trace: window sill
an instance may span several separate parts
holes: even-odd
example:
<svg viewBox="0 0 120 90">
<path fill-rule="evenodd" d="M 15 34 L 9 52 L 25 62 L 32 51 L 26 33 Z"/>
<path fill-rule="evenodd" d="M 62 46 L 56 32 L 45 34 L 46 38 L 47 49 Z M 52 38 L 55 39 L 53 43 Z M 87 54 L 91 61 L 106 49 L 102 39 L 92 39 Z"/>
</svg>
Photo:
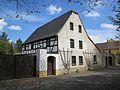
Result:
<svg viewBox="0 0 120 90">
<path fill-rule="evenodd" d="M 93 64 L 97 64 L 95 61 Z"/>
<path fill-rule="evenodd" d="M 77 65 L 73 65 L 71 66 L 75 66 Z"/>
</svg>

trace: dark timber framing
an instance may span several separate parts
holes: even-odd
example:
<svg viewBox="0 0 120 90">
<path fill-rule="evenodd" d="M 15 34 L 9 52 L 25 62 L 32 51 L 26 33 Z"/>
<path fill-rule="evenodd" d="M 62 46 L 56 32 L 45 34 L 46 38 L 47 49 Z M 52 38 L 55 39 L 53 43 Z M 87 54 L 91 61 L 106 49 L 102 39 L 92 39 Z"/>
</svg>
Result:
<svg viewBox="0 0 120 90">
<path fill-rule="evenodd" d="M 47 52 L 50 53 L 58 53 L 58 38 L 57 36 L 59 32 L 69 18 L 72 13 L 74 13 L 78 15 L 78 13 L 74 12 L 76 11 L 71 10 L 62 15 L 56 18 L 42 26 L 38 28 L 32 33 L 30 37 L 28 37 L 28 38 L 23 44 L 23 50 L 22 50 L 23 52 L 21 53 L 26 54 L 36 54 L 36 50 L 40 48 L 45 49 L 47 49 Z M 87 34 L 88 39 L 92 42 L 99 51 L 100 53 L 100 51 L 89 37 Z M 80 25 L 82 25 L 81 28 L 83 27 L 83 29 L 85 29 L 83 24 L 80 18 L 79 16 L 79 18 L 82 24 Z M 53 37 L 56 37 L 56 39 L 54 40 L 49 39 Z M 48 44 L 50 43 L 50 40 L 52 44 Z M 73 28 L 74 30 L 74 25 Z M 85 31 L 86 33 L 86 30 Z M 43 40 L 45 41 L 42 41 Z"/>
<path fill-rule="evenodd" d="M 35 41 L 25 44 L 23 44 L 23 52 L 21 53 L 26 54 L 36 54 L 36 50 L 39 49 L 47 49 L 47 53 L 58 53 L 58 36 L 54 36 L 46 38 L 39 40 Z"/>
</svg>

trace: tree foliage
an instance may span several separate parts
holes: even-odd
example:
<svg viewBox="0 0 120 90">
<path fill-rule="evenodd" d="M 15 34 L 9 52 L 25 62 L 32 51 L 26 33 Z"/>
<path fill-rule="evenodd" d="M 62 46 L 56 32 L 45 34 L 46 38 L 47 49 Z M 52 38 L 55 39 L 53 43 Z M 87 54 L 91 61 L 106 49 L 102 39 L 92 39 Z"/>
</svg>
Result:
<svg viewBox="0 0 120 90">
<path fill-rule="evenodd" d="M 11 15 L 6 12 L 5 12 L 8 17 L 13 18 L 19 18 L 20 20 L 24 20 L 23 16 L 23 12 L 26 16 L 33 14 L 34 13 L 38 13 L 38 14 L 42 12 L 42 8 L 47 8 L 47 4 L 46 2 L 50 1 L 48 0 L 0 0 L 0 10 L 1 12 L 5 11 L 5 8 L 11 8 L 9 7 L 15 8 L 16 15 L 15 13 L 15 15 Z M 84 5 L 88 7 L 87 10 L 89 13 L 92 10 L 96 9 L 94 8 L 100 5 L 103 6 L 107 6 L 108 2 L 109 3 L 113 4 L 114 1 L 115 3 L 113 6 L 113 10 L 116 14 L 115 13 L 115 17 L 109 17 L 109 18 L 112 22 L 114 26 L 115 24 L 118 28 L 115 30 L 118 32 L 116 36 L 116 38 L 120 39 L 120 0 L 62 0 L 63 2 L 67 1 L 69 3 L 74 3 L 78 5 Z M 1 16 L 0 19 L 2 19 Z"/>
<path fill-rule="evenodd" d="M 9 41 L 8 36 L 4 31 L 0 37 L 0 54 L 10 54 L 11 47 Z"/>
<path fill-rule="evenodd" d="M 18 53 L 22 52 L 22 40 L 20 38 L 16 41 L 15 46 L 15 52 Z"/>
<path fill-rule="evenodd" d="M 5 32 L 2 32 L 2 36 L 1 34 L 0 39 L 1 40 L 8 42 L 9 41 L 8 36 Z"/>
<path fill-rule="evenodd" d="M 22 49 L 22 43 L 21 39 L 19 39 L 15 42 L 17 43 L 11 42 L 9 41 L 8 36 L 4 31 L 1 36 L 0 34 L 0 54 L 11 54 L 12 55 L 17 53 L 21 53 Z"/>
<path fill-rule="evenodd" d="M 42 1 L 44 0 L 0 0 L 0 11 L 4 10 L 3 9 L 4 7 L 4 9 L 8 7 L 10 7 L 10 6 L 15 8 L 16 14 L 15 16 L 8 14 L 7 15 L 8 17 L 13 18 L 18 18 L 22 20 L 23 18 L 22 13 L 23 13 L 27 16 L 33 13 L 41 13 L 41 9 L 43 8 L 47 8 L 47 3 L 45 3 L 49 1 L 47 0 Z M 101 4 L 103 6 L 107 5 L 106 4 L 106 2 L 105 2 L 106 0 L 63 0 L 63 2 L 67 1 L 69 3 L 74 3 L 80 5 L 87 5 L 88 7 L 88 11 L 93 10 L 94 10 L 95 7 Z"/>
<path fill-rule="evenodd" d="M 110 16 L 109 19 L 112 21 L 113 25 L 117 27 L 116 32 L 117 30 L 117 33 L 116 38 L 120 40 L 120 0 L 117 0 L 117 1 L 113 8 L 113 12 L 115 12 L 115 16 L 113 17 Z"/>
<path fill-rule="evenodd" d="M 46 6 L 43 2 L 45 1 L 41 0 L 37 1 L 39 0 L 0 0 L 0 10 L 1 12 L 4 8 L 5 11 L 5 9 L 14 8 L 16 13 L 16 15 L 11 15 L 8 13 L 6 13 L 8 17 L 13 18 L 18 18 L 22 20 L 23 18 L 23 14 L 25 14 L 27 16 L 33 13 L 38 13 L 42 12 L 40 11 L 42 7 L 46 7 Z"/>
</svg>

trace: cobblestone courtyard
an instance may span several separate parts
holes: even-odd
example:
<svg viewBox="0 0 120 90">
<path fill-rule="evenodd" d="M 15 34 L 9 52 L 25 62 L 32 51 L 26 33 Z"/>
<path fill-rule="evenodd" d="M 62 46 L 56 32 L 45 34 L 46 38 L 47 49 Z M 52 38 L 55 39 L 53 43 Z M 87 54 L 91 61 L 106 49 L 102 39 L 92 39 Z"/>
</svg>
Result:
<svg viewBox="0 0 120 90">
<path fill-rule="evenodd" d="M 52 76 L 45 78 L 29 78 L 12 80 L 4 81 L 0 81 L 0 90 L 120 90 L 120 67 L 114 67 L 116 68 L 102 69 L 104 70 L 95 71 L 91 71 L 84 73 L 78 73 L 73 75 L 59 76 Z"/>
</svg>

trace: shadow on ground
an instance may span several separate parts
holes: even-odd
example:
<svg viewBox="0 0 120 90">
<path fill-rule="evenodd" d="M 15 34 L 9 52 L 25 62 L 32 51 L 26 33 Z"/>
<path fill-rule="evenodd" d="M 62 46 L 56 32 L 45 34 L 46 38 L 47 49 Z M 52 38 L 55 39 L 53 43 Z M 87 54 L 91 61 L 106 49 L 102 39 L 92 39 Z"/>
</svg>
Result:
<svg viewBox="0 0 120 90">
<path fill-rule="evenodd" d="M 107 69 L 96 71 L 87 72 L 83 74 L 80 73 L 72 75 L 62 76 L 55 76 L 44 78 L 28 78 L 12 80 L 4 81 L 0 81 L 0 90 L 120 90 L 120 68 L 110 68 L 108 69 Z"/>
</svg>

